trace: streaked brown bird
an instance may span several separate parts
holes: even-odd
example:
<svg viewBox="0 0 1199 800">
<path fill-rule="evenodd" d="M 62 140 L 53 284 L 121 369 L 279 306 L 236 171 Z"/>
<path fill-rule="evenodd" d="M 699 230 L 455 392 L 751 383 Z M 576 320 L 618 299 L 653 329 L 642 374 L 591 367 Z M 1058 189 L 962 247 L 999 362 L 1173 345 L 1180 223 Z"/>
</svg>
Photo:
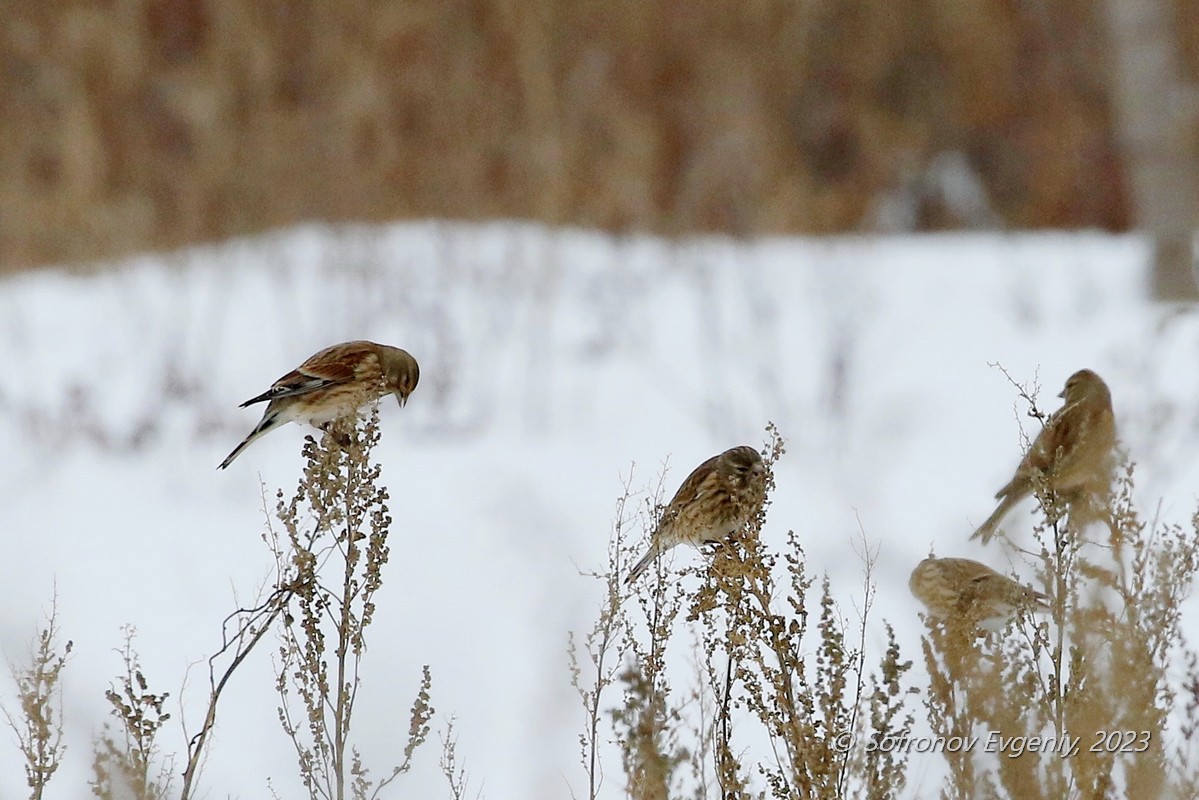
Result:
<svg viewBox="0 0 1199 800">
<path fill-rule="evenodd" d="M 1065 400 L 1063 407 L 1050 416 L 1009 482 L 995 496 L 1000 502 L 994 511 L 970 538 L 981 538 L 984 545 L 992 538 L 1000 521 L 1013 507 L 1035 491 L 1042 479 L 1048 489 L 1067 500 L 1082 493 L 1103 493 L 1110 484 L 1113 465 L 1112 453 L 1116 443 L 1116 430 L 1110 392 L 1105 382 L 1094 371 L 1083 369 L 1071 375 L 1059 396 Z"/>
<path fill-rule="evenodd" d="M 332 421 L 355 413 L 363 406 L 390 394 L 395 394 L 402 407 L 419 382 L 419 368 L 415 359 L 405 350 L 367 341 L 352 341 L 333 345 L 314 354 L 293 371 L 281 377 L 265 392 L 241 404 L 243 408 L 260 402 L 269 401 L 258 424 L 217 468 L 225 469 L 254 441 L 274 429 L 292 421 L 302 421 L 322 428 Z"/>
<path fill-rule="evenodd" d="M 710 542 L 720 542 L 747 523 L 759 510 L 764 499 L 765 464 L 760 454 L 750 446 L 737 446 L 706 460 L 688 476 L 669 503 L 651 537 L 650 549 L 629 572 L 626 582 L 631 584 L 664 552 L 681 543 L 697 545 Z"/>
<path fill-rule="evenodd" d="M 941 558 L 929 557 L 920 562 L 911 573 L 909 587 L 913 595 L 925 605 L 931 617 L 954 624 L 977 627 L 987 631 L 995 631 L 1004 627 L 1015 615 L 1018 609 L 1024 608 L 1031 612 L 1042 612 L 1050 609 L 1046 595 L 997 572 L 981 562 L 960 558 Z"/>
</svg>

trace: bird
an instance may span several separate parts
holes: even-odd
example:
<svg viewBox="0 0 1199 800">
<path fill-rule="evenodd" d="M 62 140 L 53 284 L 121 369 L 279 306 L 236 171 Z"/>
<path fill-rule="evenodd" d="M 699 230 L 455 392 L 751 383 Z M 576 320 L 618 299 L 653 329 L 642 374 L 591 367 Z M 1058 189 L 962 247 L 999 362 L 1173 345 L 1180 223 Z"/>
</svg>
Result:
<svg viewBox="0 0 1199 800">
<path fill-rule="evenodd" d="M 1046 595 L 997 572 L 981 562 L 963 558 L 938 558 L 930 556 L 919 563 L 910 574 L 909 587 L 913 595 L 925 605 L 931 617 L 954 624 L 977 627 L 992 632 L 999 630 L 1007 624 L 1021 607 L 1035 613 L 1049 611 L 1049 603 Z"/>
<path fill-rule="evenodd" d="M 1059 396 L 1065 400 L 1063 406 L 1049 417 L 1011 479 L 994 497 L 1000 502 L 988 519 L 972 534 L 971 539 L 980 538 L 985 545 L 995 533 L 999 522 L 1014 506 L 1033 493 L 1042 485 L 1056 494 L 1068 498 L 1084 492 L 1102 493 L 1110 483 L 1112 464 L 1111 454 L 1116 445 L 1116 431 L 1110 391 L 1105 382 L 1092 370 L 1082 369 L 1070 376 Z"/>
<path fill-rule="evenodd" d="M 302 421 L 323 428 L 333 421 L 355 413 L 364 405 L 393 393 L 402 408 L 419 382 L 419 365 L 407 351 L 394 347 L 361 340 L 335 344 L 312 355 L 298 367 L 275 381 L 267 391 L 244 402 L 239 407 L 244 408 L 260 402 L 269 401 L 259 422 L 246 438 L 224 459 L 217 469 L 225 469 L 254 441 L 274 429 L 292 421 Z"/>
<path fill-rule="evenodd" d="M 766 468 L 761 455 L 752 447 L 743 445 L 731 448 L 704 461 L 686 478 L 664 511 L 650 538 L 650 549 L 630 570 L 625 582 L 631 584 L 665 551 L 684 542 L 696 545 L 712 542 L 720 542 L 747 523 L 759 510 L 764 499 L 764 483 Z"/>
</svg>

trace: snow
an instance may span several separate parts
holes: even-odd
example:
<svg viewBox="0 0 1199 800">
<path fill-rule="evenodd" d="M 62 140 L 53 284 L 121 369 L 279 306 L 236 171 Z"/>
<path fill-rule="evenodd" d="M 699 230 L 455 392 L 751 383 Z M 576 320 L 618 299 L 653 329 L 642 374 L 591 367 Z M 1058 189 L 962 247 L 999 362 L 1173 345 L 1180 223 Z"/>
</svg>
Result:
<svg viewBox="0 0 1199 800">
<path fill-rule="evenodd" d="M 76 646 L 64 678 L 69 753 L 47 796 L 74 798 L 89 776 L 89 743 L 107 717 L 103 693 L 120 669 L 121 626 L 130 622 L 151 689 L 172 692 L 163 749 L 183 751 L 177 705 L 183 674 L 218 647 L 221 620 L 269 579 L 271 559 L 260 538 L 276 489 L 294 490 L 304 429 L 292 424 L 255 443 L 225 472 L 214 467 L 258 420 L 259 410 L 236 408 L 316 350 L 334 342 L 364 337 L 404 347 L 420 360 L 423 380 L 405 410 L 386 401 L 379 457 L 393 498 L 393 553 L 366 662 L 357 741 L 378 772 L 397 760 L 422 663 L 431 665 L 439 727 L 453 715 L 472 786 L 492 799 L 567 796 L 585 786 L 576 751 L 582 716 L 566 670 L 567 633 L 588 631 L 598 608 L 598 586 L 578 571 L 602 569 L 615 501 L 633 464 L 635 485 L 649 486 L 665 462 L 667 493 L 701 460 L 736 443 L 761 444 L 771 420 L 788 440 L 765 536 L 780 546 L 789 527 L 801 534 L 813 573 L 828 571 L 848 610 L 860 584 L 859 535 L 879 546 L 877 635 L 884 616 L 895 624 L 908 658 L 917 656 L 921 628 L 906 576 L 934 544 L 938 554 L 996 559 L 967 537 L 1019 459 L 1020 426 L 1035 432 L 997 363 L 1019 381 L 1040 381 L 1042 406 L 1052 409 L 1066 376 L 1084 366 L 1097 370 L 1112 387 L 1123 442 L 1139 465 L 1138 492 L 1164 520 L 1186 522 L 1195 508 L 1199 317 L 1147 299 L 1146 244 L 1137 237 L 1085 233 L 761 240 L 625 238 L 510 223 L 479 225 L 424 223 L 377 227 L 310 227 L 81 270 L 34 271 L 0 282 L 0 441 L 6 556 L 0 569 L 0 645 L 9 661 L 21 660 L 56 591 L 62 631 Z M 211 796 L 267 797 L 267 778 L 282 797 L 299 796 L 294 755 L 276 723 L 272 665 L 264 648 L 236 679 L 224 703 L 204 780 Z M 397 786 L 403 796 L 446 796 L 433 741 Z M 0 747 L 1 795 L 22 791 L 16 747 Z M 202 708 L 204 669 L 195 667 L 183 699 L 193 729 Z M 619 761 L 611 760 L 605 796 L 619 797 Z M 936 773 L 922 756 L 912 778 Z"/>
</svg>

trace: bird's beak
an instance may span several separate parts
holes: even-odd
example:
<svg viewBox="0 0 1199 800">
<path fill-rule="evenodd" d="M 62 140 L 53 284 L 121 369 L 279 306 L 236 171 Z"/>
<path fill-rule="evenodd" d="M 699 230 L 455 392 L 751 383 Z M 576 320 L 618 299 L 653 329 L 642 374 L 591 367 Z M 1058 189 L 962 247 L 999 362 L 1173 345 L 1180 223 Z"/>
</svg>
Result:
<svg viewBox="0 0 1199 800">
<path fill-rule="evenodd" d="M 403 408 L 406 404 L 407 396 L 400 393 L 396 393 L 397 401 L 399 405 Z"/>
<path fill-rule="evenodd" d="M 1066 389 L 1063 389 L 1057 396 L 1058 398 L 1065 399 L 1066 397 Z"/>
</svg>

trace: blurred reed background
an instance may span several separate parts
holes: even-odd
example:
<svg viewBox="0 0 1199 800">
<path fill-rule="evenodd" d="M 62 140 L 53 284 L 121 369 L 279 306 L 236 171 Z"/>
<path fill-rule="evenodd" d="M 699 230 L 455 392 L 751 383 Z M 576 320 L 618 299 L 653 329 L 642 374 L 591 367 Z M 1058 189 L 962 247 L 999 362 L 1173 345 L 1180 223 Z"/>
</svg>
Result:
<svg viewBox="0 0 1199 800">
<path fill-rule="evenodd" d="M 41 0 L 0 3 L 0 272 L 60 261 L 74 263 L 250 233 L 303 221 L 519 218 L 623 232 L 764 234 L 1043 227 L 1127 230 L 1145 217 L 1129 130 L 1127 101 L 1146 91 L 1199 84 L 1199 4 L 1189 0 L 987 0 L 692 0 L 410 0 L 399 2 L 296 0 Z M 1171 173 L 1196 160 L 1195 92 L 1162 101 L 1180 112 L 1169 135 Z M 1118 20 L 1130 1 L 1158 8 L 1157 33 Z M 1169 59 L 1146 79 L 1125 68 L 1164 43 Z"/>
</svg>

